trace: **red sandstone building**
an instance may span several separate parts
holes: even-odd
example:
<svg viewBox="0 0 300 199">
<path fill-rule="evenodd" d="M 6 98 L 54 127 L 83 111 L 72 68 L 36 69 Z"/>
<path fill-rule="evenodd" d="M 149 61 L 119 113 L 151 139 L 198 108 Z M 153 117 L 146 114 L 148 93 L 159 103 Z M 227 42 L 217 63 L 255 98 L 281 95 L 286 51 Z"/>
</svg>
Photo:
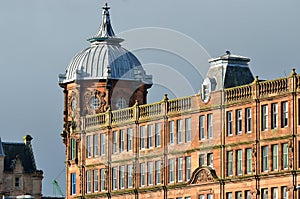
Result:
<svg viewBox="0 0 300 199">
<path fill-rule="evenodd" d="M 300 141 L 298 132 L 300 128 L 300 76 L 293 70 L 288 77 L 263 82 L 253 76 L 248 66 L 249 58 L 230 54 L 231 53 L 209 60 L 210 68 L 200 90 L 202 94 L 169 100 L 166 95 L 159 103 L 146 104 L 147 91 L 152 85 L 152 77 L 146 73 L 136 57 L 120 45 L 123 40 L 115 36 L 110 23 L 109 8 L 106 4 L 103 8 L 102 22 L 98 34 L 90 40 L 91 46 L 76 55 L 72 60 L 65 73 L 60 76 L 59 84 L 64 90 L 64 130 L 62 134 L 66 148 L 67 198 L 123 198 L 207 199 L 254 198 L 299 198 L 299 180 L 300 162 L 299 149 Z"/>
</svg>

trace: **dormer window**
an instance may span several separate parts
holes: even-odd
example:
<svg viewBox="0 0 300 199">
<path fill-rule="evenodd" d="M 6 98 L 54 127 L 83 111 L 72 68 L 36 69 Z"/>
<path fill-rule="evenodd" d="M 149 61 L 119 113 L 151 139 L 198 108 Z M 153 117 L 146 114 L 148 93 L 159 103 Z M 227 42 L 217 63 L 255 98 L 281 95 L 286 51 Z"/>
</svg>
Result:
<svg viewBox="0 0 300 199">
<path fill-rule="evenodd" d="M 209 90 L 208 85 L 203 85 L 203 100 L 206 101 L 208 100 L 209 96 Z"/>
</svg>

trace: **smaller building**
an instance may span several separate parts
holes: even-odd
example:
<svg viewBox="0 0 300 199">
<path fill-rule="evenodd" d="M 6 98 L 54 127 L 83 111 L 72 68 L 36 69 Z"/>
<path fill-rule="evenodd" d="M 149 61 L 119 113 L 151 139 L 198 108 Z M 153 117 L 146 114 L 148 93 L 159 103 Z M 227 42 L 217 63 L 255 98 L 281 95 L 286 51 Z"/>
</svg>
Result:
<svg viewBox="0 0 300 199">
<path fill-rule="evenodd" d="M 30 135 L 26 135 L 23 137 L 24 143 L 12 142 L 2 142 L 0 137 L 0 193 L 1 197 L 5 196 L 14 197 L 22 195 L 31 195 L 36 199 L 40 199 L 42 196 L 42 187 L 43 171 L 37 169 L 32 148 L 31 141 L 33 139 Z"/>
</svg>

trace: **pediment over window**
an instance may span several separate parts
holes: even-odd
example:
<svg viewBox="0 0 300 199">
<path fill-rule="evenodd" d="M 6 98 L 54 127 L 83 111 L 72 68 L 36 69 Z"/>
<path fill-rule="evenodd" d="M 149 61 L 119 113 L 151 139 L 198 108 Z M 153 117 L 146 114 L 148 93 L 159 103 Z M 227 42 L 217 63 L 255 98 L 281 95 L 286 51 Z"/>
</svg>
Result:
<svg viewBox="0 0 300 199">
<path fill-rule="evenodd" d="M 216 174 L 215 170 L 210 167 L 203 166 L 195 169 L 193 173 L 189 182 L 189 184 L 204 184 L 212 182 L 216 182 L 218 178 Z"/>
</svg>

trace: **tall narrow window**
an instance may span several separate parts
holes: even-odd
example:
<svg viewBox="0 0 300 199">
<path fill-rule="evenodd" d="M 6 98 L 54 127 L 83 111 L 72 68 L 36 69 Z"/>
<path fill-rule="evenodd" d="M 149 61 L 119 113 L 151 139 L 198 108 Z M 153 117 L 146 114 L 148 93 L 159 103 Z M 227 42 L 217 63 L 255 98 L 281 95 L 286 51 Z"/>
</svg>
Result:
<svg viewBox="0 0 300 199">
<path fill-rule="evenodd" d="M 213 138 L 213 114 L 208 114 L 207 117 L 207 124 L 208 122 L 207 126 L 208 130 L 207 128 L 208 135 L 209 140 L 211 138 Z"/>
<path fill-rule="evenodd" d="M 205 154 L 200 154 L 199 157 L 199 166 L 205 166 Z"/>
<path fill-rule="evenodd" d="M 118 131 L 113 131 L 113 151 L 112 149 L 113 153 L 117 153 L 118 151 Z"/>
<path fill-rule="evenodd" d="M 86 141 L 87 151 L 87 155 L 88 159 L 90 157 L 92 157 L 92 148 L 91 137 L 89 134 L 87 137 L 86 135 Z"/>
<path fill-rule="evenodd" d="M 252 198 L 251 191 L 250 190 L 246 190 L 245 193 L 245 199 L 251 199 Z"/>
<path fill-rule="evenodd" d="M 192 138 L 192 129 L 191 122 L 191 118 L 186 118 L 185 121 L 185 140 L 186 142 L 190 142 Z"/>
<path fill-rule="evenodd" d="M 71 193 L 72 195 L 76 195 L 76 173 L 71 173 Z"/>
<path fill-rule="evenodd" d="M 282 146 L 282 150 L 283 154 L 282 158 L 283 162 L 282 163 L 283 169 L 287 169 L 288 167 L 288 144 L 286 143 L 285 142 Z"/>
<path fill-rule="evenodd" d="M 140 149 L 145 149 L 146 145 L 145 141 L 146 143 L 145 137 L 146 137 L 145 133 L 146 135 L 145 130 L 145 126 L 140 126 Z"/>
<path fill-rule="evenodd" d="M 273 170 L 278 170 L 278 145 L 276 144 L 277 145 L 273 145 L 272 148 L 272 160 L 273 158 L 272 164 Z"/>
<path fill-rule="evenodd" d="M 207 194 L 207 199 L 213 199 L 213 194 Z"/>
<path fill-rule="evenodd" d="M 183 180 L 183 158 L 178 158 L 177 161 L 177 178 L 178 182 L 182 182 Z"/>
<path fill-rule="evenodd" d="M 151 148 L 153 147 L 153 126 L 154 125 L 150 124 L 147 126 L 148 136 L 148 147 Z"/>
<path fill-rule="evenodd" d="M 133 146 L 133 132 L 132 128 L 128 128 L 127 131 L 127 150 L 130 151 L 132 150 Z"/>
<path fill-rule="evenodd" d="M 228 176 L 232 176 L 233 172 L 233 151 L 228 151 L 227 154 L 227 174 Z"/>
<path fill-rule="evenodd" d="M 226 195 L 226 199 L 232 199 L 232 192 L 227 192 Z"/>
<path fill-rule="evenodd" d="M 159 160 L 155 162 L 155 181 L 157 185 L 161 183 L 161 173 L 160 175 L 161 171 L 161 161 Z"/>
<path fill-rule="evenodd" d="M 105 169 L 100 169 L 100 190 L 103 191 L 106 189 L 105 186 L 106 179 L 105 178 Z"/>
<path fill-rule="evenodd" d="M 169 124 L 169 144 L 174 144 L 174 121 L 170 121 Z"/>
<path fill-rule="evenodd" d="M 243 192 L 239 191 L 235 193 L 236 197 L 236 199 L 242 199 L 242 193 Z"/>
<path fill-rule="evenodd" d="M 161 146 L 161 127 L 160 123 L 156 123 L 158 124 L 155 124 L 155 146 L 157 147 Z"/>
<path fill-rule="evenodd" d="M 205 132 L 204 121 L 204 116 L 203 115 L 199 117 L 199 129 L 200 133 L 199 131 L 199 137 L 201 140 L 205 139 L 205 134 L 204 130 Z"/>
<path fill-rule="evenodd" d="M 227 114 L 227 135 L 229 136 L 233 135 L 232 128 L 233 124 L 231 123 L 233 122 L 232 119 L 233 119 L 232 116 L 232 111 L 228 111 Z"/>
<path fill-rule="evenodd" d="M 177 143 L 182 143 L 183 141 L 182 126 L 182 120 L 180 119 L 181 120 L 177 120 Z"/>
<path fill-rule="evenodd" d="M 243 168 L 242 161 L 242 150 L 237 150 L 237 175 L 242 175 L 242 166 Z"/>
<path fill-rule="evenodd" d="M 260 112 L 262 112 L 261 116 L 262 118 L 261 117 L 262 121 L 261 119 L 262 129 L 263 131 L 268 129 L 268 107 L 267 105 L 263 105 L 262 107 L 262 111 Z"/>
<path fill-rule="evenodd" d="M 202 193 L 200 196 L 199 194 L 199 199 L 204 199 L 205 197 L 204 193 L 203 195 Z"/>
<path fill-rule="evenodd" d="M 272 188 L 272 194 L 271 198 L 274 199 L 278 199 L 279 198 L 278 195 L 278 189 L 279 188 L 276 187 Z"/>
<path fill-rule="evenodd" d="M 282 127 L 286 127 L 288 124 L 288 102 L 282 102 L 282 117 L 281 115 L 282 119 Z"/>
<path fill-rule="evenodd" d="M 246 165 L 247 163 L 246 168 L 246 172 L 247 174 L 251 174 L 252 172 L 252 150 L 251 148 L 247 148 L 246 151 Z"/>
<path fill-rule="evenodd" d="M 191 177 L 191 156 L 187 156 L 185 159 L 185 168 L 186 166 L 185 171 L 185 175 L 186 181 L 189 181 Z"/>
<path fill-rule="evenodd" d="M 71 138 L 71 159 L 74 160 L 75 159 L 77 154 L 76 153 L 76 140 L 73 138 Z"/>
<path fill-rule="evenodd" d="M 99 190 L 98 182 L 99 180 L 98 181 L 99 177 L 98 174 L 98 170 L 94 170 L 93 172 L 93 176 L 94 182 L 93 181 L 94 192 L 98 192 Z"/>
<path fill-rule="evenodd" d="M 282 199 L 288 199 L 288 194 L 287 187 L 285 186 L 283 187 L 282 188 Z"/>
<path fill-rule="evenodd" d="M 121 129 L 123 130 L 120 130 L 120 152 L 123 152 L 125 149 L 125 130 Z"/>
<path fill-rule="evenodd" d="M 208 153 L 207 156 L 207 166 L 213 167 L 213 153 Z"/>
<path fill-rule="evenodd" d="M 273 129 L 278 128 L 278 105 L 277 103 L 273 103 L 271 106 L 272 110 L 271 118 L 272 122 L 272 124 L 271 128 Z"/>
<path fill-rule="evenodd" d="M 248 132 L 248 133 L 252 131 L 252 113 L 251 108 L 246 108 L 246 132 Z"/>
<path fill-rule="evenodd" d="M 262 149 L 262 160 L 263 158 L 262 167 L 262 171 L 268 171 L 268 146 L 263 146 Z"/>
<path fill-rule="evenodd" d="M 127 168 L 127 186 L 128 188 L 132 188 L 133 184 L 133 165 L 128 165 Z"/>
<path fill-rule="evenodd" d="M 147 177 L 148 181 L 148 185 L 153 185 L 153 162 L 148 162 L 147 171 L 148 179 Z"/>
<path fill-rule="evenodd" d="M 241 134 L 242 132 L 242 110 L 236 110 L 236 132 L 237 134 Z"/>
<path fill-rule="evenodd" d="M 262 199 L 268 199 L 268 189 L 267 188 L 263 188 L 261 192 L 263 193 L 261 193 L 262 195 Z"/>
<path fill-rule="evenodd" d="M 174 182 L 174 176 L 175 168 L 175 164 L 174 159 L 169 159 L 169 180 L 170 184 L 172 182 Z"/>
<path fill-rule="evenodd" d="M 145 186 L 145 163 L 140 163 L 140 186 Z"/>
<path fill-rule="evenodd" d="M 98 134 L 94 134 L 93 137 L 93 152 L 95 157 L 99 156 L 98 155 L 98 148 L 99 150 L 98 143 Z"/>
<path fill-rule="evenodd" d="M 91 170 L 87 170 L 86 173 L 86 193 L 91 193 Z"/>
<path fill-rule="evenodd" d="M 119 182 L 120 186 L 120 189 L 124 189 L 125 187 L 125 166 L 120 166 L 119 177 L 120 175 L 119 180 L 120 178 L 120 184 Z"/>
<path fill-rule="evenodd" d="M 105 153 L 106 150 L 105 149 L 106 143 L 105 145 L 106 141 L 106 135 L 104 134 L 100 134 L 100 150 L 101 156 L 105 155 L 106 151 Z"/>
<path fill-rule="evenodd" d="M 112 179 L 113 177 L 112 184 L 112 188 L 113 190 L 117 190 L 118 188 L 118 168 L 117 167 L 113 167 L 112 170 Z"/>
</svg>

